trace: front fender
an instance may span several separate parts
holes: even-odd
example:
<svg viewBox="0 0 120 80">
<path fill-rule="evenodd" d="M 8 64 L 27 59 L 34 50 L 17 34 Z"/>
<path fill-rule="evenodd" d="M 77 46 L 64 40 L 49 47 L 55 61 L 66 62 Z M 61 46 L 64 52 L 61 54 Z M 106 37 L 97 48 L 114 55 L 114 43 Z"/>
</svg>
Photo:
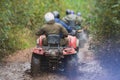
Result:
<svg viewBox="0 0 120 80">
<path fill-rule="evenodd" d="M 69 43 L 68 44 L 69 47 L 73 47 L 75 50 L 77 47 L 76 43 L 77 45 L 77 40 L 76 36 L 73 36 L 69 35 L 68 38 Z"/>
<path fill-rule="evenodd" d="M 76 54 L 78 52 L 73 48 L 66 48 L 64 49 L 63 50 L 63 55 L 67 55 Z"/>
<path fill-rule="evenodd" d="M 42 48 L 34 48 L 32 52 L 36 54 L 43 55 L 44 55 L 44 51 L 45 52 Z"/>
</svg>

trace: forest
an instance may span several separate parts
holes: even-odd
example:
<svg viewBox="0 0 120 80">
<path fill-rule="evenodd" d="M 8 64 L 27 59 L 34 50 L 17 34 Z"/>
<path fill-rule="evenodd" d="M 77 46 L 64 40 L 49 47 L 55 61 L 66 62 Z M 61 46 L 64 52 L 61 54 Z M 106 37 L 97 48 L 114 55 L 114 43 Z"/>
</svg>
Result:
<svg viewBox="0 0 120 80">
<path fill-rule="evenodd" d="M 41 27 L 44 23 L 44 14 L 47 12 L 54 11 L 56 10 L 60 12 L 61 16 L 61 18 L 65 16 L 65 13 L 66 9 L 70 9 L 76 11 L 74 12 L 79 12 L 79 10 L 82 14 L 82 17 L 85 19 L 83 23 L 83 26 L 87 26 L 88 27 L 89 35 L 91 35 L 95 41 L 103 42 L 104 41 L 109 39 L 113 39 L 115 41 L 120 43 L 120 0 L 1 0 L 0 3 L 0 59 L 7 55 L 11 54 L 16 51 L 19 50 L 28 48 L 33 47 L 36 45 L 36 38 L 35 33 L 37 29 Z"/>
</svg>

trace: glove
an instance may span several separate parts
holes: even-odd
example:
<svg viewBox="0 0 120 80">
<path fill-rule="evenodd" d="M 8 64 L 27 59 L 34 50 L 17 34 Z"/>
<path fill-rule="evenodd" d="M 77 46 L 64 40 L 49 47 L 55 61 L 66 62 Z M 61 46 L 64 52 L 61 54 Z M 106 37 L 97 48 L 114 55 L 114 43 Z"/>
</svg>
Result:
<svg viewBox="0 0 120 80">
<path fill-rule="evenodd" d="M 83 29 L 79 29 L 81 30 L 77 30 L 78 33 L 83 32 Z"/>
<path fill-rule="evenodd" d="M 76 30 L 72 30 L 71 35 L 75 36 L 76 34 Z"/>
</svg>

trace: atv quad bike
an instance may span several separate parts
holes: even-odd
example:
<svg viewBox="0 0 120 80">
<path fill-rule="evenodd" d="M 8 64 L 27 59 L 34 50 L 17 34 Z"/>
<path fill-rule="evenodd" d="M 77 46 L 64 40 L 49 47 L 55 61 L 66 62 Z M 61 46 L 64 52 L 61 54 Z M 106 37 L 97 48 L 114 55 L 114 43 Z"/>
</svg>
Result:
<svg viewBox="0 0 120 80">
<path fill-rule="evenodd" d="M 38 74 L 38 73 L 41 74 L 43 73 L 40 73 L 44 70 L 64 70 L 66 73 L 71 75 L 74 72 L 72 71 L 76 72 L 77 70 L 77 65 L 78 65 L 77 61 L 78 45 L 79 44 L 77 38 L 74 36 L 69 35 L 68 38 L 67 36 L 69 43 L 68 41 L 68 45 L 64 46 L 60 46 L 60 37 L 59 35 L 51 34 L 52 35 L 48 35 L 47 40 L 48 38 L 48 45 L 46 46 L 44 46 L 42 42 L 43 38 L 45 38 L 45 36 L 43 35 L 39 37 L 39 45 L 35 48 L 33 49 L 31 63 L 31 72 L 32 76 L 34 76 Z"/>
</svg>

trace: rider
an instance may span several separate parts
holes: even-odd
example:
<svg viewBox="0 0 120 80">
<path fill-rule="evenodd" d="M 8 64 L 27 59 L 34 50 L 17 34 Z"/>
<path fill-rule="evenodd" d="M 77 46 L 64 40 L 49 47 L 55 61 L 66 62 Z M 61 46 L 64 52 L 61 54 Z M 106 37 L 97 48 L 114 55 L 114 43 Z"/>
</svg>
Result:
<svg viewBox="0 0 120 80">
<path fill-rule="evenodd" d="M 60 19 L 60 15 L 58 11 L 53 11 L 53 14 L 55 18 L 55 22 L 58 23 L 59 23 L 64 27 L 65 27 L 69 34 L 70 33 L 72 32 L 72 28 L 65 23 L 61 20 Z"/>
<path fill-rule="evenodd" d="M 79 13 L 75 14 L 74 11 L 71 10 L 70 14 L 67 14 L 64 18 L 63 16 L 63 21 L 67 24 L 72 27 L 73 30 L 75 30 L 75 35 L 79 40 L 79 45 L 81 48 L 81 42 L 80 42 L 82 38 L 82 36 L 83 36 L 81 32 L 83 32 L 83 30 L 81 26 L 82 18 L 81 19 L 81 14 Z"/>
<path fill-rule="evenodd" d="M 67 15 L 71 14 L 71 10 L 69 9 L 66 10 L 66 15 Z"/>
<path fill-rule="evenodd" d="M 79 12 L 76 14 L 77 16 L 76 24 L 80 26 L 81 26 L 81 24 L 83 20 L 80 12 Z"/>
<path fill-rule="evenodd" d="M 72 9 L 69 13 L 69 10 L 65 10 L 67 11 L 65 12 L 70 14 L 66 14 L 65 18 L 64 16 L 62 20 L 67 24 L 73 28 L 71 29 L 78 30 L 78 32 L 80 32 L 82 19 L 81 14 L 79 11 L 76 15 Z"/>
<path fill-rule="evenodd" d="M 62 19 L 67 25 L 71 26 L 72 30 L 73 28 L 74 34 L 75 36 L 76 34 L 76 29 L 74 28 L 76 28 L 75 24 L 76 26 L 75 22 L 76 24 L 76 19 L 77 15 L 73 13 L 75 12 L 71 10 L 66 10 L 66 16 L 62 18 L 64 19 Z"/>
<path fill-rule="evenodd" d="M 68 25 L 70 25 L 70 21 L 71 21 L 75 20 L 76 16 L 75 14 L 74 16 L 74 12 L 68 9 L 66 10 L 66 14 L 65 18 L 64 16 L 62 20 Z"/>
<path fill-rule="evenodd" d="M 56 34 L 60 35 L 58 34 L 63 33 L 63 37 L 60 41 L 60 45 L 65 46 L 63 45 L 67 45 L 68 41 L 66 37 L 68 36 L 68 33 L 66 29 L 61 25 L 57 23 L 56 24 L 54 20 L 54 16 L 51 12 L 47 12 L 49 13 L 46 13 L 44 17 L 46 22 L 47 23 L 43 25 L 36 34 L 38 36 L 45 34 L 46 36 L 46 37 L 50 34 Z M 44 38 L 43 41 L 43 45 L 47 45 L 47 38 Z"/>
</svg>

